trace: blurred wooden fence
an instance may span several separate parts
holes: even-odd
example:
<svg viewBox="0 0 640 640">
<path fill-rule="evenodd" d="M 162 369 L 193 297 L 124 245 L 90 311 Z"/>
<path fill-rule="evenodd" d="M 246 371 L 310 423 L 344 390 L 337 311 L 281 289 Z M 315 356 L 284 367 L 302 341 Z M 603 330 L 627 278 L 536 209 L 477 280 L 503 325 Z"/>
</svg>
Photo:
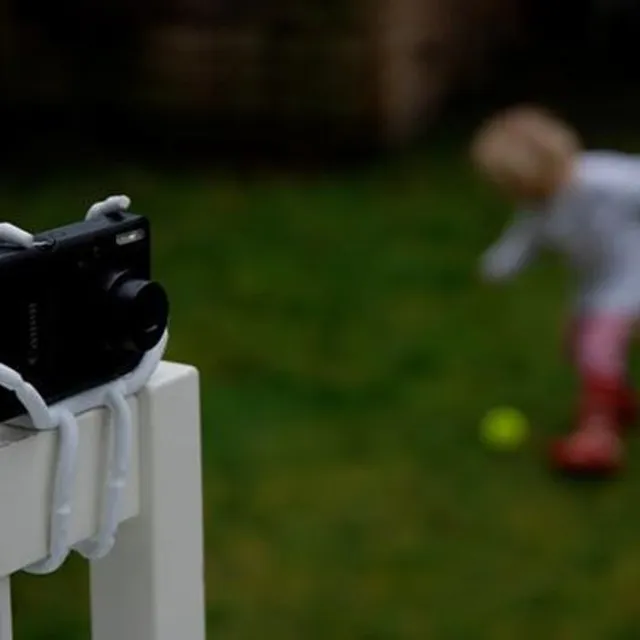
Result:
<svg viewBox="0 0 640 640">
<path fill-rule="evenodd" d="M 108 13 L 97 11 L 99 0 L 78 0 L 66 5 L 63 16 L 36 0 L 16 0 L 13 8 L 0 0 L 2 50 L 0 54 L 5 99 L 47 102 L 63 101 L 73 96 L 74 69 L 84 60 L 86 78 L 92 80 L 96 94 L 127 75 L 129 82 L 121 87 L 120 103 L 146 113 L 204 115 L 220 122 L 266 121 L 298 123 L 322 122 L 326 128 L 353 127 L 382 142 L 404 141 L 436 115 L 445 97 L 453 90 L 491 70 L 491 54 L 517 36 L 517 17 L 511 0 L 249 0 L 167 0 L 148 9 L 145 2 L 112 4 Z M 118 69 L 109 71 L 109 60 L 128 46 L 126 57 Z M 81 45 L 69 48 L 69 43 L 84 38 Z M 104 28 L 105 14 L 111 30 Z"/>
</svg>

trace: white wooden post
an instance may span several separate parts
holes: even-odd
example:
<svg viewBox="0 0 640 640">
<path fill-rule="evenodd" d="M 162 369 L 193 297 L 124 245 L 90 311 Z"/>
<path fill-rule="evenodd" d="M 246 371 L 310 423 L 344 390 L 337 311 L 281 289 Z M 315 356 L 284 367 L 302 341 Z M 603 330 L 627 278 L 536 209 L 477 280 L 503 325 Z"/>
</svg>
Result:
<svg viewBox="0 0 640 640">
<path fill-rule="evenodd" d="M 12 631 L 11 593 L 10 592 L 10 577 L 6 577 L 4 578 L 0 578 L 0 640 L 12 640 L 13 636 Z"/>
<path fill-rule="evenodd" d="M 197 371 L 189 367 L 172 365 L 161 369 L 139 397 L 141 440 L 144 444 L 140 451 L 140 515 L 121 526 L 116 547 L 105 559 L 91 563 L 92 640 L 204 640 L 204 584 L 199 395 Z"/>
<path fill-rule="evenodd" d="M 163 362 L 145 388 L 129 402 L 134 420 L 134 435 L 132 465 L 125 490 L 121 525 L 114 549 L 105 559 L 91 563 L 92 640 L 205 640 L 200 434 L 198 374 L 193 367 Z M 12 640 L 10 607 L 9 576 L 46 556 L 53 470 L 57 452 L 57 434 L 53 432 L 31 432 L 0 424 L 0 640 Z M 99 520 L 107 440 L 107 412 L 98 409 L 79 416 L 79 452 L 71 535 L 73 545 L 96 534 Z"/>
</svg>

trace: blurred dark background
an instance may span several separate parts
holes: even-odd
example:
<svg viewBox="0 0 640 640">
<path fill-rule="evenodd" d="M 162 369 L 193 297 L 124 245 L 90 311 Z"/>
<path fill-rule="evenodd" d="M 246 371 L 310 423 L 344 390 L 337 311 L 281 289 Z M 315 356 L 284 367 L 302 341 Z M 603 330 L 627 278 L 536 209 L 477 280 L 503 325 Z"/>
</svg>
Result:
<svg viewBox="0 0 640 640">
<path fill-rule="evenodd" d="M 0 217 L 35 231 L 79 219 L 91 203 L 115 192 L 131 195 L 134 210 L 152 219 L 155 275 L 168 289 L 172 305 L 169 358 L 195 364 L 201 371 L 209 637 L 227 640 L 552 640 L 640 639 L 637 595 L 640 589 L 639 443 L 631 442 L 631 468 L 620 482 L 598 486 L 567 486 L 548 477 L 539 454 L 548 436 L 567 426 L 574 382 L 559 350 L 565 295 L 563 270 L 546 258 L 510 288 L 487 290 L 476 278 L 476 260 L 512 213 L 468 168 L 466 148 L 471 129 L 496 108 L 529 100 L 554 108 L 580 129 L 589 145 L 639 152 L 640 7 L 631 0 L 166 0 L 65 0 L 0 0 Z M 23 640 L 81 640 L 89 637 L 86 564 L 74 557 L 54 577 L 13 579 L 17 637 Z M 532 440 L 513 456 L 491 456 L 478 444 L 477 423 L 490 407 L 505 404 L 521 408 L 533 423 Z"/>
<path fill-rule="evenodd" d="M 168 151 L 180 143 L 207 155 L 246 157 L 250 151 L 268 157 L 276 154 L 312 158 L 324 152 L 339 155 L 409 142 L 440 126 L 444 115 L 457 116 L 509 100 L 546 98 L 594 112 L 593 101 L 608 103 L 626 96 L 637 75 L 636 48 L 638 13 L 632 0 L 568 0 L 560 4 L 545 0 L 272 0 L 165 0 L 160 3 L 87 0 L 56 5 L 42 0 L 3 1 L 0 71 L 5 150 L 25 149 L 30 142 L 58 154 L 72 151 L 70 140 L 87 147 Z"/>
</svg>

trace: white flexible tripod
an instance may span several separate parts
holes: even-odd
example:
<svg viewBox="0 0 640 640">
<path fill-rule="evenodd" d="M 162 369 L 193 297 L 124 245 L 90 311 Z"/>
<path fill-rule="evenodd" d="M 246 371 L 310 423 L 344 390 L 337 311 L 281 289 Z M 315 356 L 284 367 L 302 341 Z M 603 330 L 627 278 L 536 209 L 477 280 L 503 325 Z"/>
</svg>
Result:
<svg viewBox="0 0 640 640">
<path fill-rule="evenodd" d="M 73 508 L 72 497 L 75 479 L 78 438 L 78 428 L 76 416 L 92 409 L 105 408 L 110 412 L 110 445 L 107 463 L 99 530 L 96 536 L 75 546 L 75 550 L 88 559 L 97 559 L 105 556 L 113 547 L 118 526 L 122 497 L 130 464 L 132 432 L 132 417 L 126 397 L 136 394 L 148 381 L 163 357 L 169 339 L 167 330 L 159 343 L 145 355 L 135 370 L 115 381 L 89 390 L 49 406 L 35 388 L 11 368 L 0 363 L 0 386 L 14 392 L 26 410 L 26 415 L 12 421 L 13 425 L 28 429 L 44 430 L 59 429 L 59 445 L 51 508 L 48 557 L 26 568 L 29 573 L 44 574 L 56 571 L 64 562 L 71 550 L 69 543 L 69 528 Z M 0 228 L 0 241 L 27 249 L 38 245 L 31 234 L 9 223 L 1 223 Z M 131 200 L 125 196 L 113 196 L 91 206 L 86 215 L 87 220 L 128 209 Z"/>
</svg>

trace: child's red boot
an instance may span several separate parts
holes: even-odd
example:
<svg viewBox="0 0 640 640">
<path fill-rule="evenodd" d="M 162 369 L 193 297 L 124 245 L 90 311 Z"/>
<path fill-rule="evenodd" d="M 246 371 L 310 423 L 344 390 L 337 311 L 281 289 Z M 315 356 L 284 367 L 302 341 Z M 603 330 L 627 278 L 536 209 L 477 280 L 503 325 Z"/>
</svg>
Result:
<svg viewBox="0 0 640 640">
<path fill-rule="evenodd" d="M 571 434 L 553 443 L 551 450 L 551 462 L 560 471 L 571 474 L 590 475 L 610 474 L 615 472 L 622 466 L 624 455 L 624 448 L 620 430 L 613 420 L 609 420 L 603 415 L 594 415 L 588 419 L 583 420 Z"/>
<path fill-rule="evenodd" d="M 558 470 L 572 474 L 608 474 L 617 471 L 623 463 L 624 454 L 623 429 L 635 416 L 635 399 L 618 380 L 594 376 L 589 376 L 584 382 L 582 401 L 577 425 L 573 432 L 553 444 L 551 450 L 552 463 Z"/>
<path fill-rule="evenodd" d="M 618 402 L 618 419 L 619 423 L 622 428 L 630 427 L 636 423 L 638 419 L 638 399 L 634 391 L 630 387 L 626 387 L 619 395 Z"/>
</svg>

